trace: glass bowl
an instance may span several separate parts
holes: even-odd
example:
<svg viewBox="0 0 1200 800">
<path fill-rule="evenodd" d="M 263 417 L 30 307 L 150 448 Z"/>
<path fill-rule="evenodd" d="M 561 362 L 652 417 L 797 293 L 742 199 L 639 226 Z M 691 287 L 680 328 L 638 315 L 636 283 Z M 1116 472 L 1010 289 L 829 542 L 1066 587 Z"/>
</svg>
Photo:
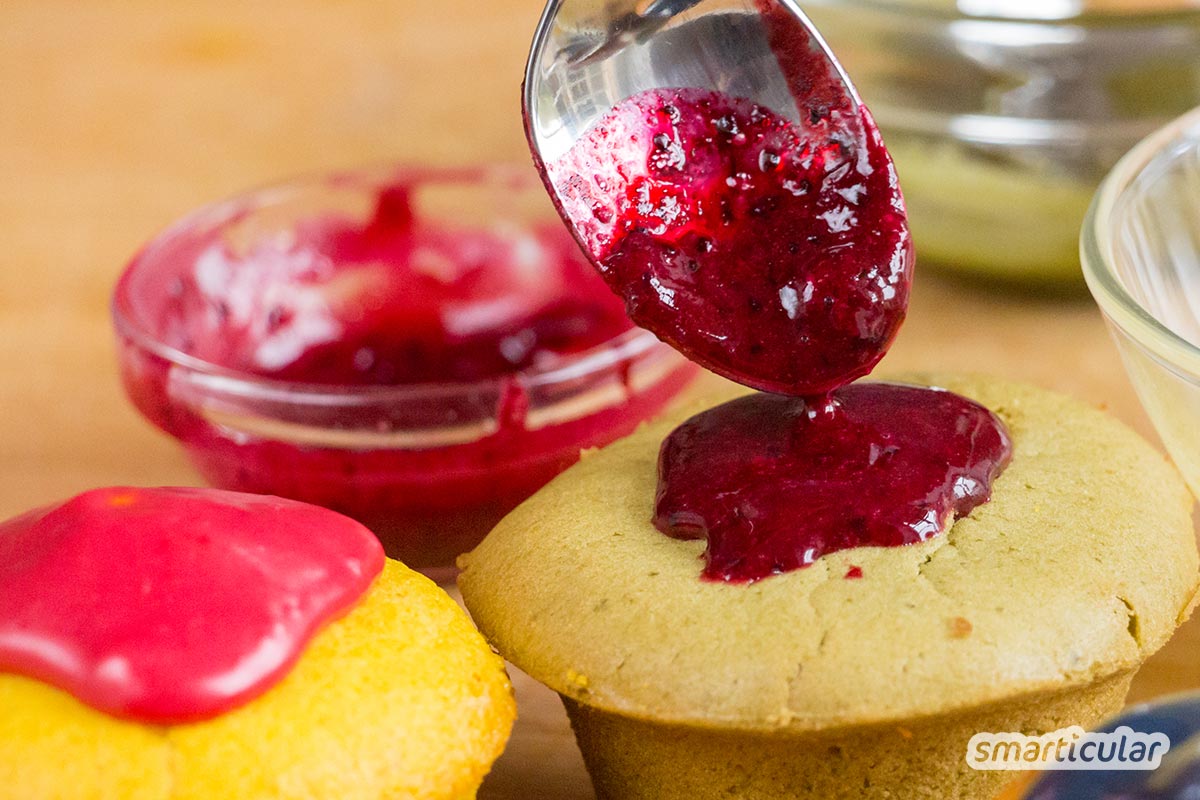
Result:
<svg viewBox="0 0 1200 800">
<path fill-rule="evenodd" d="M 1078 231 L 1097 184 L 1113 165 L 1135 142 L 1200 103 L 1200 8 L 1186 0 L 918 0 L 809 0 L 804 7 L 844 64 L 873 113 L 895 160 L 909 209 L 914 239 L 921 262 L 945 270 L 1020 284 L 1079 284 Z"/>
<path fill-rule="evenodd" d="M 329 507 L 359 519 L 379 536 L 390 555 L 420 569 L 443 568 L 476 544 L 505 513 L 578 458 L 582 449 L 600 446 L 628 433 L 670 401 L 697 371 L 692 365 L 649 333 L 632 327 L 590 348 L 503 375 L 475 380 L 387 385 L 308 383 L 274 378 L 204 360 L 167 341 L 176 323 L 168 302 L 180 294 L 181 276 L 207 268 L 191 242 L 215 235 L 223 246 L 253 253 L 258 245 L 282 248 L 310 221 L 332 215 L 358 220 L 369 216 L 382 190 L 404 182 L 415 217 L 445 226 L 453 237 L 496 226 L 509 230 L 562 224 L 532 171 L 500 168 L 420 171 L 387 168 L 303 179 L 251 193 L 201 209 L 160 234 L 134 258 L 116 286 L 112 306 L 123 383 L 132 402 L 150 421 L 180 441 L 200 474 L 217 487 L 288 497 Z"/>
<path fill-rule="evenodd" d="M 1154 770 L 1082 770 L 1046 772 L 1024 796 L 1025 800 L 1071 800 L 1075 798 L 1107 798 L 1135 800 L 1186 800 L 1200 796 L 1200 693 L 1187 692 L 1159 698 L 1151 702 L 1132 706 L 1097 728 L 1097 732 L 1113 734 L 1123 727 L 1141 734 L 1165 734 L 1171 745 L 1161 757 L 1161 764 Z"/>
<path fill-rule="evenodd" d="M 1200 112 L 1198 108 L 1145 139 L 1120 161 L 1100 187 L 1082 230 L 1081 247 L 1085 278 L 1112 331 L 1132 383 L 1167 448 L 1196 495 L 1200 495 Z"/>
</svg>

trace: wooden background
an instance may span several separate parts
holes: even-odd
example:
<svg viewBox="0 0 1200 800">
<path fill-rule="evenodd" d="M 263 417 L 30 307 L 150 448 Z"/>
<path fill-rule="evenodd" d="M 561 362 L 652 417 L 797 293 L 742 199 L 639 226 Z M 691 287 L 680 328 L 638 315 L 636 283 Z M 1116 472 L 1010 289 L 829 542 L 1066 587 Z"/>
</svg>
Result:
<svg viewBox="0 0 1200 800">
<path fill-rule="evenodd" d="M 126 405 L 117 382 L 107 306 L 109 290 L 128 256 L 151 234 L 198 204 L 293 173 L 393 160 L 446 164 L 482 161 L 528 161 L 519 118 L 519 85 L 527 44 L 540 10 L 541 0 L 380 0 L 365 2 L 306 0 L 171 2 L 159 0 L 3 0 L 0 4 L 0 518 L 99 484 L 189 484 L 197 481 L 172 442 L 149 427 Z M 927 270 L 919 274 L 909 318 L 885 369 L 975 369 L 1024 379 L 1084 397 L 1152 436 L 1095 309 L 1083 291 L 1054 298 L 950 281 Z M 585 799 L 592 796 L 560 708 L 548 693 L 517 675 L 522 716 L 512 743 L 483 792 L 485 798 Z M 1135 698 L 1200 686 L 1200 622 L 1193 622 L 1140 673 Z"/>
</svg>

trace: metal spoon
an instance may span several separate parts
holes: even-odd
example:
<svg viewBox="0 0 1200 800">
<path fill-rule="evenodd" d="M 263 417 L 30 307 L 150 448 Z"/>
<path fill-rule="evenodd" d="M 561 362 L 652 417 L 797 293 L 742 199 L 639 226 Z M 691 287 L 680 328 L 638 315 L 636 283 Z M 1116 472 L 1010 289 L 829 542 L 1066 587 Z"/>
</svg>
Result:
<svg viewBox="0 0 1200 800">
<path fill-rule="evenodd" d="M 644 90 L 660 88 L 703 88 L 754 101 L 800 124 L 810 112 L 807 104 L 845 103 L 856 112 L 861 101 L 837 59 L 794 0 L 608 0 L 549 0 L 533 40 L 524 87 L 524 111 L 527 135 L 539 169 L 559 158 L 596 122 L 621 101 Z M 798 74 L 797 63 L 803 61 L 805 71 L 827 71 L 818 82 L 826 97 L 804 96 L 812 75 Z M 807 46 L 809 54 L 781 53 L 780 41 Z"/>
</svg>

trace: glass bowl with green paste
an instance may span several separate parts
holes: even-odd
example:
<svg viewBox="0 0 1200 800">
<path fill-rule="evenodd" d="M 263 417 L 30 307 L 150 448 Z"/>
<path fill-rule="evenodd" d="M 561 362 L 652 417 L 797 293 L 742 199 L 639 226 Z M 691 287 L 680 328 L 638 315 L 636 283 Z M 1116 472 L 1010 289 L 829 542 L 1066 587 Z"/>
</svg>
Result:
<svg viewBox="0 0 1200 800">
<path fill-rule="evenodd" d="M 1102 177 L 1131 146 L 1152 131 L 1200 103 L 1200 1 L 1169 0 L 808 0 L 804 7 L 840 57 L 873 112 L 897 165 L 909 210 L 916 247 L 923 265 L 1017 284 L 1062 286 L 1081 282 L 1077 237 L 1091 198 Z"/>
</svg>

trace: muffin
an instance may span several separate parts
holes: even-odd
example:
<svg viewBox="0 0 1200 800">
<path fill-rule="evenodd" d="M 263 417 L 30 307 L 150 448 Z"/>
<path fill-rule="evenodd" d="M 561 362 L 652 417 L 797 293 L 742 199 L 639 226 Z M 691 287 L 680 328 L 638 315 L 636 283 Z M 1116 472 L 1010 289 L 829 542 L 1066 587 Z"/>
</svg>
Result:
<svg viewBox="0 0 1200 800">
<path fill-rule="evenodd" d="M 992 499 L 926 542 L 901 547 L 853 548 L 824 555 L 809 566 L 750 583 L 702 581 L 704 542 L 672 539 L 651 526 L 660 443 L 687 415 L 662 420 L 586 458 L 508 516 L 476 550 L 460 559 L 462 594 L 478 626 L 505 657 L 562 696 L 600 798 L 993 798 L 1012 774 L 972 771 L 964 761 L 969 737 L 980 731 L 1043 732 L 1074 724 L 1090 725 L 1121 707 L 1132 675 L 1189 613 L 1198 581 L 1190 496 L 1172 467 L 1136 434 L 1094 409 L 1047 391 L 995 379 L 936 376 L 912 382 L 940 386 L 975 400 L 997 413 L 1013 437 L 1013 460 L 992 486 Z"/>
<path fill-rule="evenodd" d="M 88 493 L 53 509 L 40 510 L 0 526 L 0 553 L 7 539 L 33 531 L 48 549 L 22 546 L 32 564 L 0 567 L 7 589 L 0 588 L 0 794 L 4 800 L 206 800 L 226 796 L 253 800 L 375 800 L 401 798 L 471 799 L 509 735 L 515 707 L 504 667 L 451 598 L 429 580 L 394 561 L 388 561 L 365 528 L 332 512 L 293 502 L 210 490 L 106 489 Z M 13 598 L 21 581 L 69 574 L 86 549 L 84 526 L 101 531 L 146 576 L 140 594 L 154 602 L 163 596 L 155 582 L 179 585 L 163 577 L 157 547 L 190 547 L 199 540 L 211 551 L 201 559 L 194 548 L 185 557 L 214 572 L 239 555 L 262 567 L 265 583 L 279 564 L 289 585 L 313 585 L 330 598 L 329 581 L 311 581 L 321 563 L 343 568 L 364 586 L 305 639 L 297 658 L 260 692 L 200 708 L 130 689 L 128 701 L 118 707 L 114 688 L 97 693 L 64 690 L 63 682 L 13 669 L 14 619 L 45 642 L 54 637 L 27 624 L 39 612 Z M 64 611 L 73 608 L 74 593 L 49 583 L 33 598 Z M 257 544 L 226 536 L 234 522 L 253 533 L 273 527 L 282 533 Z M 223 645 L 213 640 L 209 653 L 182 629 L 169 634 L 193 648 L 186 658 L 202 662 Z M 149 683 L 164 677 L 137 661 L 143 649 L 129 647 L 132 668 Z M 77 648 L 83 659 L 92 656 L 96 643 L 82 634 Z M 231 615 L 218 621 L 218 628 L 238 628 L 242 620 Z M 236 599 L 219 597 L 191 607 L 214 608 Z M 329 554 L 327 561 L 297 559 L 309 551 Z M 312 600 L 298 591 L 290 609 Z M 195 721 L 163 721 L 193 711 Z M 251 670 L 262 649 L 239 665 Z M 105 628 L 110 620 L 95 618 L 87 626 Z M 98 564 L 130 575 L 135 569 Z M 110 535 L 127 530 L 130 543 Z M 119 649 L 122 643 L 111 638 L 103 644 Z M 291 549 L 279 545 L 296 536 Z M 256 589 L 244 580 L 245 595 Z"/>
</svg>

